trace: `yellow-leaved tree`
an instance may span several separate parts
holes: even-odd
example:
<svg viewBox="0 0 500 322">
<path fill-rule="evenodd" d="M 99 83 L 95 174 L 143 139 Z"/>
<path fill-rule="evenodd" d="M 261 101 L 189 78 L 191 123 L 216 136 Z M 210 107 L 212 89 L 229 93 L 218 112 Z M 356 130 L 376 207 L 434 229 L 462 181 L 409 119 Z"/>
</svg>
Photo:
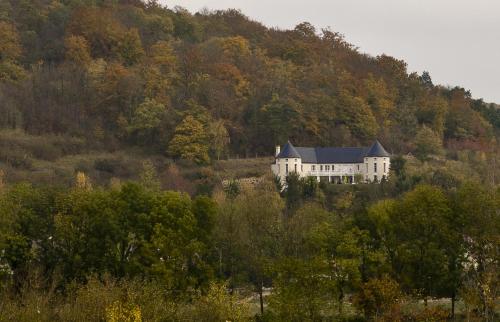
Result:
<svg viewBox="0 0 500 322">
<path fill-rule="evenodd" d="M 212 148 L 213 152 L 218 160 L 220 160 L 221 155 L 224 153 L 230 141 L 229 135 L 227 130 L 222 120 L 217 120 L 211 123 L 210 130 L 210 135 L 212 144 Z"/>
<path fill-rule="evenodd" d="M 77 172 L 75 180 L 75 184 L 76 188 L 81 189 L 89 190 L 93 187 L 89 178 L 85 173 L 81 172 Z"/>
<path fill-rule="evenodd" d="M 198 120 L 191 115 L 187 115 L 183 120 L 176 128 L 174 136 L 170 142 L 168 148 L 168 153 L 174 157 L 190 160 L 199 163 L 207 163 L 209 160 L 209 149 L 207 132 L 203 123 Z"/>
<path fill-rule="evenodd" d="M 17 30 L 12 24 L 0 21 L 0 81 L 15 81 L 23 78 L 25 74 L 23 68 L 18 65 L 17 59 L 21 56 L 22 50 Z"/>
<path fill-rule="evenodd" d="M 65 39 L 64 43 L 66 51 L 65 55 L 66 59 L 76 64 L 85 66 L 90 63 L 92 59 L 91 57 L 89 45 L 87 40 L 82 36 L 69 35 Z"/>
<path fill-rule="evenodd" d="M 106 322 L 142 322 L 142 316 L 141 311 L 139 307 L 135 305 L 127 303 L 123 303 L 119 301 L 116 301 L 106 308 Z"/>
</svg>

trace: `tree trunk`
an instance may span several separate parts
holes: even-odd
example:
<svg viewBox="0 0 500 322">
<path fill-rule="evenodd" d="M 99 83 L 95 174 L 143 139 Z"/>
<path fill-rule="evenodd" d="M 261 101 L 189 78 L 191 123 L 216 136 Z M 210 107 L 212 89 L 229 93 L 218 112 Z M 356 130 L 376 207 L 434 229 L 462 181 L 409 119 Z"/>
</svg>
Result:
<svg viewBox="0 0 500 322">
<path fill-rule="evenodd" d="M 222 246 L 219 250 L 219 274 L 221 278 L 223 276 L 223 272 L 222 257 L 223 256 L 222 253 Z"/>
<path fill-rule="evenodd" d="M 264 309 L 263 292 L 263 282 L 261 279 L 259 287 L 259 293 L 260 307 L 260 311 L 262 317 L 264 314 Z"/>
<path fill-rule="evenodd" d="M 453 291 L 451 299 L 451 319 L 454 320 L 455 318 L 455 304 L 456 298 L 455 291 Z"/>
<path fill-rule="evenodd" d="M 339 307 L 338 311 L 339 315 L 342 315 L 343 298 L 344 296 L 343 291 L 341 288 L 338 299 L 339 301 Z"/>
</svg>

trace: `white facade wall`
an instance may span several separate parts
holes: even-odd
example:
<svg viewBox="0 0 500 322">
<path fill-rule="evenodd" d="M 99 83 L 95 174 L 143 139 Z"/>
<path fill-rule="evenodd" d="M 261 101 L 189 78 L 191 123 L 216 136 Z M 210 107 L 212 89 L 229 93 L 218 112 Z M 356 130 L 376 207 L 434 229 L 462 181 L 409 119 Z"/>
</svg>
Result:
<svg viewBox="0 0 500 322">
<path fill-rule="evenodd" d="M 302 167 L 302 162 L 300 158 L 289 158 L 291 159 L 285 158 L 281 159 L 277 158 L 275 163 L 272 168 L 274 174 L 278 176 L 282 179 L 283 183 L 288 174 L 292 172 L 296 172 L 303 177 L 302 172 L 303 174 Z"/>
<path fill-rule="evenodd" d="M 365 157 L 363 163 L 337 164 L 319 164 L 303 163 L 300 158 L 281 159 L 277 158 L 275 163 L 271 167 L 274 174 L 280 177 L 284 184 L 287 174 L 296 171 L 300 177 L 316 177 L 319 181 L 321 177 L 328 177 L 328 181 L 341 180 L 346 180 L 345 177 L 353 183 L 356 176 L 360 176 L 367 182 L 381 181 L 383 177 L 388 177 L 390 168 L 390 157 Z"/>
<path fill-rule="evenodd" d="M 364 159 L 365 163 L 364 170 L 365 181 L 373 182 L 375 181 L 380 182 L 384 177 L 387 178 L 389 174 L 390 166 L 390 157 L 365 157 Z"/>
</svg>

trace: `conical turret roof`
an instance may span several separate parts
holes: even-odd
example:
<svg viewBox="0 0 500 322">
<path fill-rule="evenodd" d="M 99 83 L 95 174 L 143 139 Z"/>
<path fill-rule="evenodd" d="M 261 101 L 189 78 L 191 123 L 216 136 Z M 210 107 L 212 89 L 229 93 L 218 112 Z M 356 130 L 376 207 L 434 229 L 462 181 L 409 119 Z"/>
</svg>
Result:
<svg viewBox="0 0 500 322">
<path fill-rule="evenodd" d="M 380 143 L 378 140 L 376 140 L 367 152 L 366 157 L 390 157 L 390 155 L 384 148 Z"/>
<path fill-rule="evenodd" d="M 278 158 L 301 158 L 300 154 L 298 152 L 295 147 L 294 147 L 290 141 L 288 141 L 283 148 L 283 149 L 278 156 Z"/>
</svg>

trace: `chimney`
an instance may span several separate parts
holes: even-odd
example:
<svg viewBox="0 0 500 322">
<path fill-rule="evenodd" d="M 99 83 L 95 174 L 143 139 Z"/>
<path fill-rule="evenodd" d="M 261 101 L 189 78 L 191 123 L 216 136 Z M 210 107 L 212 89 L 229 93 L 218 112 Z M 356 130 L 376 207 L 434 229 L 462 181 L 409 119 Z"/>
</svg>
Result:
<svg viewBox="0 0 500 322">
<path fill-rule="evenodd" d="M 278 144 L 276 147 L 276 152 L 275 157 L 277 157 L 280 153 L 280 147 Z"/>
</svg>

